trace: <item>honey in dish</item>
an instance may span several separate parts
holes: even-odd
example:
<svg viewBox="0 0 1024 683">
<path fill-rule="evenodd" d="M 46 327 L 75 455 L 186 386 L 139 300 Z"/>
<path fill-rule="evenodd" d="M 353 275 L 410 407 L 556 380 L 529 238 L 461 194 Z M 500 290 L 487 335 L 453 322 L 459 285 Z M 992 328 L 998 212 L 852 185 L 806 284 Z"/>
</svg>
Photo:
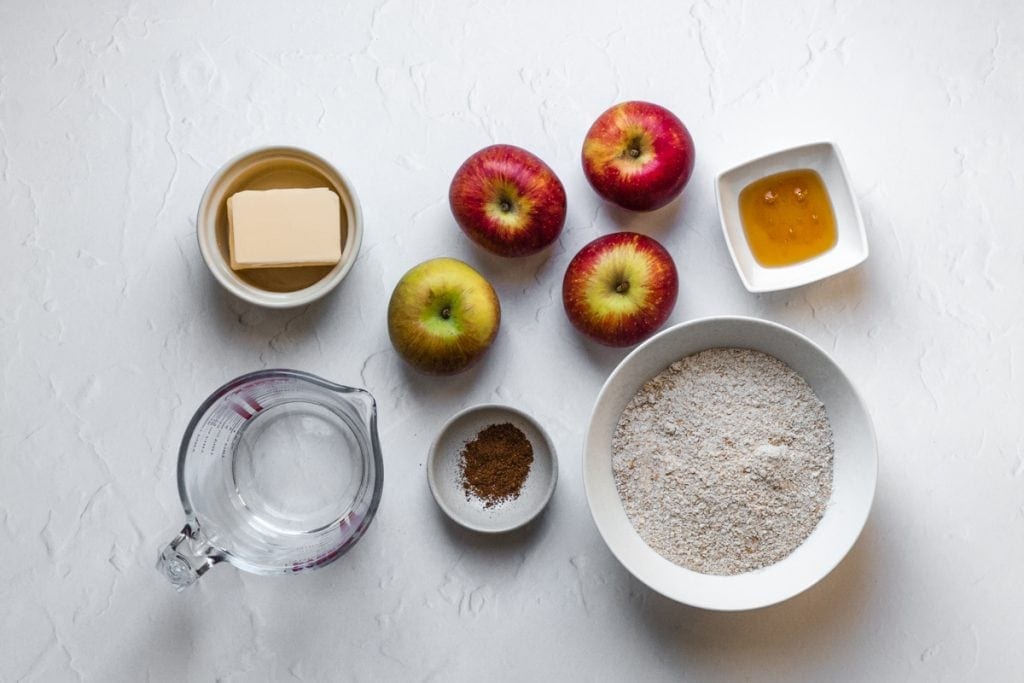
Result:
<svg viewBox="0 0 1024 683">
<path fill-rule="evenodd" d="M 812 169 L 797 169 L 774 174 L 752 182 L 741 191 L 739 198 L 739 209 L 744 232 L 752 253 L 759 264 L 766 267 L 776 267 L 789 265 L 806 260 L 826 252 L 836 244 L 837 236 L 834 214 L 826 187 L 820 175 Z"/>
</svg>

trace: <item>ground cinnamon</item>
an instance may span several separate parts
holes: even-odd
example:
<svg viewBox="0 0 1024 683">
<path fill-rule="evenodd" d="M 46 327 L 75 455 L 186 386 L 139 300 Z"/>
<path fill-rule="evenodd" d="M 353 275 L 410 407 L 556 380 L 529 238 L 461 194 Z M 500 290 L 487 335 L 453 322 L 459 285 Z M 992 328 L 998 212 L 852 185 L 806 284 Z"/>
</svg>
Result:
<svg viewBox="0 0 1024 683">
<path fill-rule="evenodd" d="M 485 507 L 492 507 L 498 503 L 517 498 L 528 475 L 533 461 L 533 447 L 523 432 L 511 423 L 489 425 L 466 444 L 461 454 L 463 487 L 468 498 L 472 495 L 484 501 Z"/>
</svg>

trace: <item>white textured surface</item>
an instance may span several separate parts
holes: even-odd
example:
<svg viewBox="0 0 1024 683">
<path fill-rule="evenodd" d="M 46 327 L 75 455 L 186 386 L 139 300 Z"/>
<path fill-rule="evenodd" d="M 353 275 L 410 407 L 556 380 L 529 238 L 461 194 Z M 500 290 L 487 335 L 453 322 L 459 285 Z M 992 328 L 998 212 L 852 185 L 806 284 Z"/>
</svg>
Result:
<svg viewBox="0 0 1024 683">
<path fill-rule="evenodd" d="M 1024 669 L 1021 571 L 1024 566 L 1024 323 L 1023 138 L 1024 6 L 1020 2 L 804 3 L 574 3 L 351 2 L 290 3 L 8 2 L 0 4 L 0 221 L 0 679 L 468 679 L 476 676 L 733 680 L 748 678 L 995 680 Z M 715 313 L 752 314 L 788 324 L 830 349 L 862 389 L 876 419 L 882 465 L 876 506 L 863 537 L 843 564 L 819 586 L 783 605 L 744 615 L 708 613 L 671 604 L 629 578 L 603 546 L 586 511 L 579 466 L 583 429 L 600 383 L 623 354 L 583 343 L 566 322 L 558 299 L 561 273 L 577 247 L 626 225 L 661 239 L 678 260 L 682 289 L 672 322 Z M 152 567 L 156 551 L 182 521 L 174 484 L 175 448 L 192 410 L 217 384 L 244 371 L 271 366 L 294 367 L 369 388 L 379 400 L 387 476 L 379 518 L 355 550 L 327 570 L 293 578 L 260 578 L 219 566 L 188 594 L 176 595 Z M 201 263 L 194 232 L 194 212 L 209 175 L 236 152 L 263 143 L 294 143 L 325 155 L 349 175 L 362 197 L 367 229 L 361 259 L 337 292 L 306 309 L 274 312 L 242 304 L 220 290 Z M 834 139 L 845 154 L 868 228 L 872 257 L 853 272 L 794 291 L 753 297 L 742 289 L 722 241 L 711 189 L 714 172 L 759 153 L 816 139 Z M 423 468 L 427 444 L 447 415 L 484 400 L 512 403 L 541 418 L 560 451 L 562 477 L 551 508 L 536 526 L 509 539 L 484 539 L 452 528 L 430 500 Z M 406 267 L 437 254 L 465 258 L 492 279 L 504 303 L 503 328 L 488 360 L 472 373 L 445 381 L 407 373 L 387 344 L 386 295 Z M 570 216 L 561 242 L 547 255 L 511 262 L 480 254 L 457 230 L 447 208 L 447 181 L 466 155 L 497 140 L 526 146 L 549 162 L 567 186 Z M 649 99 L 671 107 L 689 126 L 698 147 L 697 168 L 682 202 L 641 218 L 601 206 L 584 181 L 578 159 L 583 133 L 602 109 L 627 97 Z"/>
</svg>

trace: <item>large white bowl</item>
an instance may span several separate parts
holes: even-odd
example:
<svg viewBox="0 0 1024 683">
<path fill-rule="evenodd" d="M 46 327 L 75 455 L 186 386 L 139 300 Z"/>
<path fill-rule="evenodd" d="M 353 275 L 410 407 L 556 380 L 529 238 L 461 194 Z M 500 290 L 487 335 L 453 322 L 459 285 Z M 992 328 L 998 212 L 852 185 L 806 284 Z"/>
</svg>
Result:
<svg viewBox="0 0 1024 683">
<path fill-rule="evenodd" d="M 584 482 L 590 510 L 599 531 L 612 553 L 635 577 L 660 594 L 682 603 L 713 610 L 743 610 L 767 606 L 787 599 L 807 589 L 828 574 L 847 554 L 864 526 L 872 504 L 877 475 L 877 457 L 874 430 L 864 403 L 846 375 L 823 350 L 799 333 L 772 322 L 746 317 L 712 317 L 679 324 L 654 336 L 629 354 L 610 375 L 596 401 L 584 447 Z M 621 413 L 639 388 L 671 363 L 690 354 L 716 347 L 747 348 L 767 353 L 783 361 L 804 378 L 825 406 L 835 436 L 834 475 L 832 494 L 824 516 L 808 539 L 791 555 L 766 568 L 732 576 L 707 575 L 685 569 L 662 557 L 645 543 L 632 526 L 621 503 L 613 477 L 611 440 Z"/>
</svg>

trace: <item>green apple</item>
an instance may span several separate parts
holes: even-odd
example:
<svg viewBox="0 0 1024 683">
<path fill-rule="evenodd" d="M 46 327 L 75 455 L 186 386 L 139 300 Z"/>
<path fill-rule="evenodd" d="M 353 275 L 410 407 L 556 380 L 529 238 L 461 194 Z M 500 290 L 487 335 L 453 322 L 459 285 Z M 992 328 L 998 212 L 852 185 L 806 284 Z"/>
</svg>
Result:
<svg viewBox="0 0 1024 683">
<path fill-rule="evenodd" d="M 461 261 L 450 258 L 435 258 L 413 267 L 401 278 L 392 294 L 388 309 L 388 326 L 390 339 L 398 354 L 414 368 L 429 374 L 454 374 L 466 369 L 481 357 L 493 342 L 500 325 L 500 302 L 491 284 L 473 268 Z"/>
</svg>

